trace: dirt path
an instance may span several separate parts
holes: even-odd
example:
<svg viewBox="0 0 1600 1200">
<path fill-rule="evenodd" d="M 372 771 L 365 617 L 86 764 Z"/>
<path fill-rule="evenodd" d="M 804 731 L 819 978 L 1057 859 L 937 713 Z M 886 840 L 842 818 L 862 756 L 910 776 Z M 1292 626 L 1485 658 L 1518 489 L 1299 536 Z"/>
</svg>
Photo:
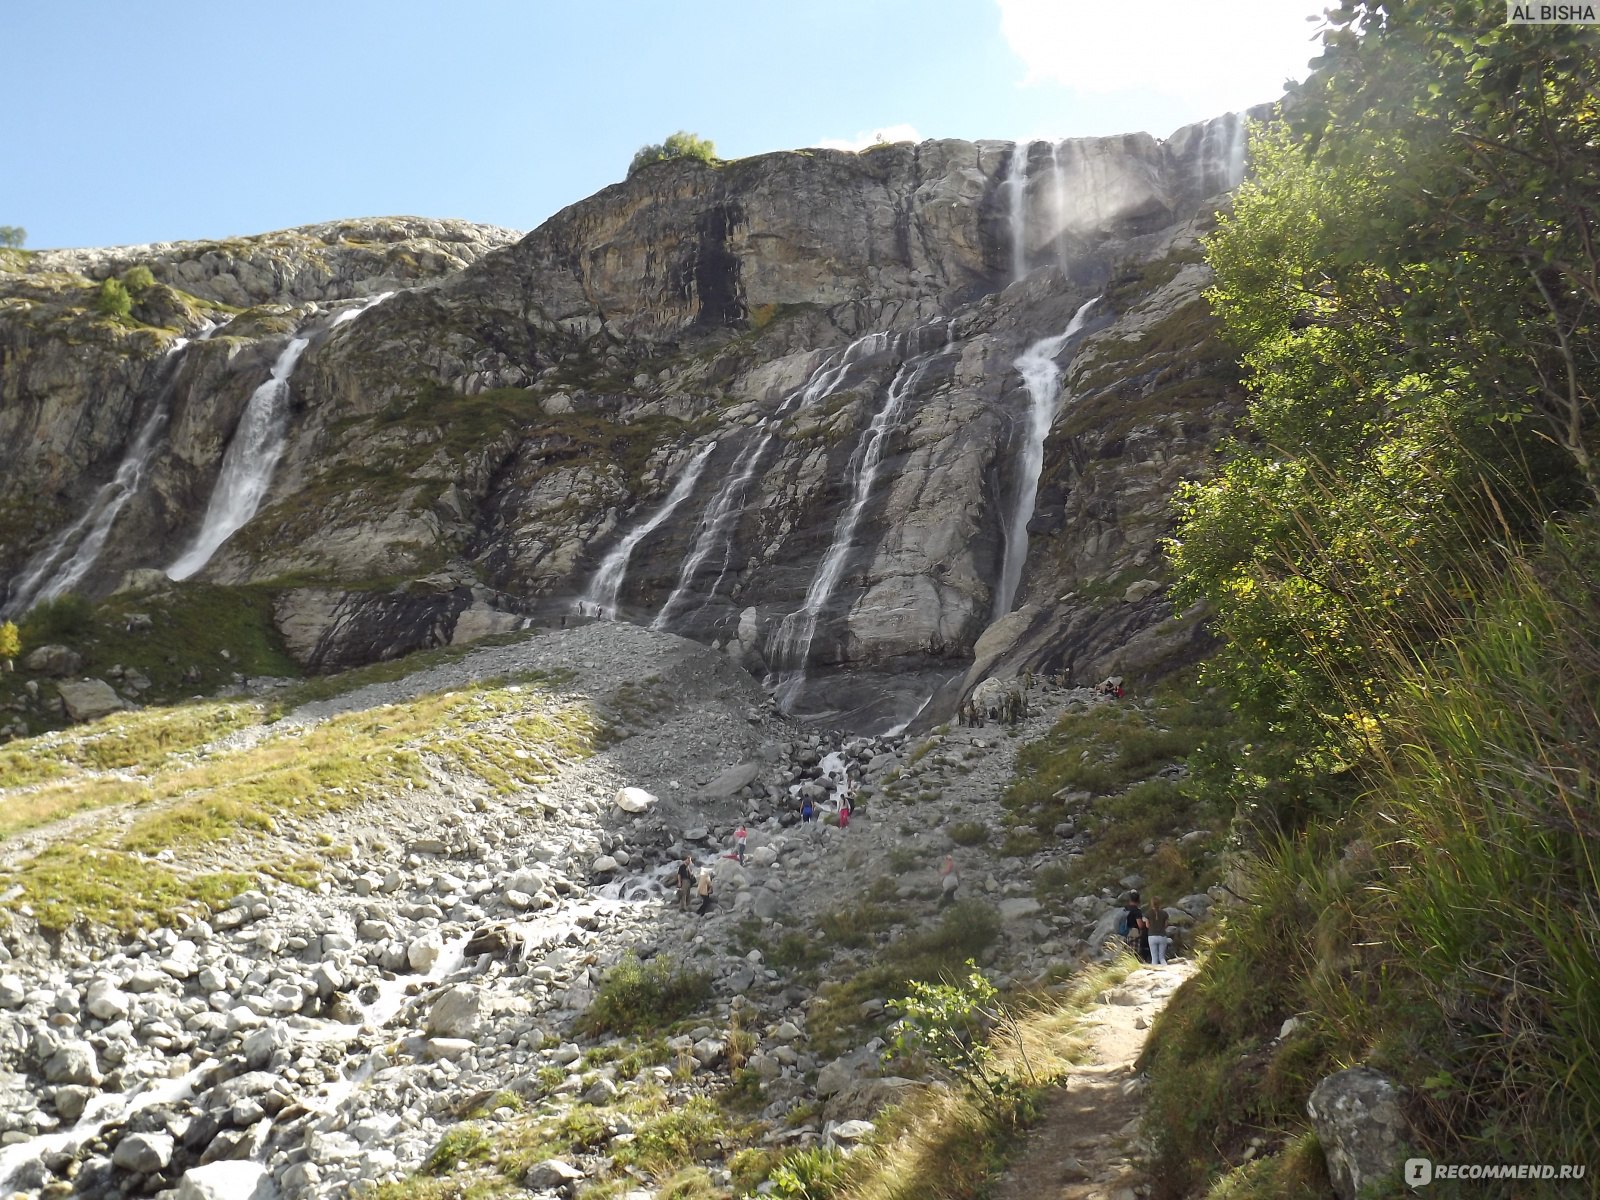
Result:
<svg viewBox="0 0 1600 1200">
<path fill-rule="evenodd" d="M 1006 1170 L 993 1194 L 993 1200 L 1135 1200 L 1144 1190 L 1143 1149 L 1139 1144 L 1143 1081 L 1133 1070 L 1155 1015 L 1164 1007 L 1174 990 L 1193 972 L 1193 963 L 1186 961 L 1159 968 L 1143 967 L 1103 994 L 1088 1020 L 1089 1060 L 1073 1070 L 1065 1082 L 1046 1098 L 1046 1115 L 1030 1134 L 1021 1156 Z"/>
</svg>

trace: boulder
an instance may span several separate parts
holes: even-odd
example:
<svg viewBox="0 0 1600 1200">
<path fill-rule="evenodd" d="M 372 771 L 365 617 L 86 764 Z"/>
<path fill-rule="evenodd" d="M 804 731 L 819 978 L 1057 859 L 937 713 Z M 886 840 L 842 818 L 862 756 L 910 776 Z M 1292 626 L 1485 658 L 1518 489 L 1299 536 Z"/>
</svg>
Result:
<svg viewBox="0 0 1600 1200">
<path fill-rule="evenodd" d="M 86 1041 L 72 1040 L 61 1043 L 54 1053 L 44 1064 L 44 1075 L 50 1083 L 98 1086 L 102 1081 L 94 1048 Z"/>
<path fill-rule="evenodd" d="M 68 716 L 73 722 L 85 722 L 97 719 L 123 708 L 124 702 L 107 682 L 99 679 L 86 679 L 72 682 L 63 681 L 57 684 L 57 689 Z"/>
<path fill-rule="evenodd" d="M 218 1161 L 192 1168 L 183 1175 L 176 1190 L 176 1200 L 254 1200 L 258 1196 L 275 1195 L 263 1164 L 250 1161 Z"/>
<path fill-rule="evenodd" d="M 584 1173 L 572 1164 L 561 1159 L 552 1158 L 536 1164 L 526 1172 L 523 1182 L 527 1187 L 537 1190 L 551 1190 L 565 1193 L 569 1192 L 585 1178 Z"/>
<path fill-rule="evenodd" d="M 62 678 L 76 674 L 82 667 L 82 655 L 68 647 L 58 644 L 45 644 L 35 648 L 22 658 L 22 667 L 27 671 L 58 678 Z"/>
<path fill-rule="evenodd" d="M 118 1143 L 112 1157 L 113 1164 L 127 1171 L 148 1174 L 165 1168 L 171 1160 L 175 1142 L 170 1135 L 159 1133 L 133 1133 L 124 1136 Z"/>
<path fill-rule="evenodd" d="M 702 788 L 702 796 L 707 799 L 728 799 L 760 777 L 761 763 L 747 762 L 729 768 L 723 771 Z"/>
<path fill-rule="evenodd" d="M 657 803 L 657 797 L 641 788 L 628 786 L 618 789 L 614 799 L 615 807 L 630 813 L 642 813 L 647 811 Z"/>
<path fill-rule="evenodd" d="M 431 1036 L 450 1038 L 471 1038 L 476 1034 L 482 1022 L 484 1003 L 483 993 L 477 988 L 467 985 L 458 985 L 447 990 L 435 1001 L 429 1012 L 425 1028 Z"/>
<path fill-rule="evenodd" d="M 1322 1147 L 1333 1186 L 1341 1200 L 1356 1200 L 1371 1184 L 1397 1175 L 1401 1168 L 1408 1139 L 1408 1128 L 1402 1109 L 1402 1090 L 1392 1080 L 1372 1068 L 1356 1067 L 1327 1076 L 1317 1084 L 1307 1102 L 1307 1111 Z"/>
</svg>

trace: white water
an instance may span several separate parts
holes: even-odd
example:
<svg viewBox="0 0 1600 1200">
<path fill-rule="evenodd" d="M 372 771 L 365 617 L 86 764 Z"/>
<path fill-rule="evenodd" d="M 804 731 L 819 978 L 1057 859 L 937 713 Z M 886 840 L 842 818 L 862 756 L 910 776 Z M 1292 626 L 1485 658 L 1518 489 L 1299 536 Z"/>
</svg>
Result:
<svg viewBox="0 0 1600 1200">
<path fill-rule="evenodd" d="M 217 1065 L 216 1059 L 209 1059 L 178 1078 L 151 1081 L 132 1093 L 101 1093 L 90 1100 L 78 1122 L 69 1130 L 41 1136 L 0 1149 L 0 1194 L 10 1195 L 12 1179 L 26 1165 L 52 1153 L 64 1150 L 75 1153 L 77 1148 L 95 1136 L 106 1126 L 115 1122 L 123 1122 L 146 1107 L 185 1100 L 193 1096 L 195 1083 L 202 1073 Z"/>
<path fill-rule="evenodd" d="M 631 556 L 637 546 L 672 515 L 693 490 L 708 460 L 718 443 L 714 439 L 701 449 L 691 460 L 664 502 L 650 518 L 623 538 L 604 558 L 579 602 L 580 608 L 596 608 L 605 619 L 615 619 L 618 600 Z"/>
<path fill-rule="evenodd" d="M 1013 281 L 1019 280 L 1027 274 L 1026 235 L 1027 231 L 1026 206 L 1026 194 L 1029 151 L 1032 143 L 1013 143 L 1012 159 L 1007 180 L 1009 191 L 1009 219 L 1012 242 L 1011 264 Z"/>
<path fill-rule="evenodd" d="M 1067 213 L 1068 203 L 1064 177 L 1059 158 L 1059 143 L 1051 143 L 1051 154 L 1052 193 L 1055 211 L 1054 216 L 1057 260 L 1064 279 L 1068 277 L 1068 256 L 1066 243 Z"/>
<path fill-rule="evenodd" d="M 854 364 L 867 354 L 878 353 L 889 345 L 890 333 L 870 333 L 849 344 L 844 351 L 825 360 L 802 386 L 788 396 L 770 416 L 762 420 L 729 469 L 728 478 L 702 511 L 694 544 L 681 565 L 677 584 L 649 628 L 665 631 L 686 606 L 697 575 L 715 549 L 722 548 L 722 566 L 714 583 L 701 602 L 702 606 L 713 598 L 731 566 L 733 536 L 746 492 L 783 419 L 792 411 L 804 411 L 839 387 Z"/>
<path fill-rule="evenodd" d="M 173 580 L 187 580 L 203 568 L 223 543 L 253 518 L 267 492 L 277 465 L 287 445 L 291 375 L 312 337 L 292 337 L 273 365 L 269 379 L 257 388 L 247 403 L 226 452 L 200 529 L 194 541 L 165 572 Z M 393 294 L 383 293 L 337 314 L 326 326 L 330 330 L 351 321 Z"/>
<path fill-rule="evenodd" d="M 1017 490 L 1012 511 L 1005 525 L 1006 540 L 1000 584 L 995 595 L 993 619 L 1009 614 L 1019 586 L 1028 549 L 1028 524 L 1034 513 L 1045 442 L 1056 415 L 1062 371 L 1054 359 L 1083 326 L 1098 297 L 1081 306 L 1062 333 L 1031 344 L 1014 362 L 1030 398 L 1027 426 L 1022 439 L 1017 467 Z"/>
<path fill-rule="evenodd" d="M 820 614 L 834 593 L 854 546 L 856 531 L 877 480 L 888 436 L 897 426 L 900 412 L 931 363 L 951 347 L 953 322 L 946 329 L 944 343 L 936 350 L 904 362 L 887 388 L 884 401 L 850 459 L 845 475 L 851 486 L 851 500 L 836 520 L 832 539 L 809 586 L 801 608 L 785 617 L 769 641 L 766 654 L 768 662 L 780 673 L 774 692 L 781 711 L 789 712 L 804 687 L 807 662 Z"/>
<path fill-rule="evenodd" d="M 112 479 L 98 489 L 83 513 L 26 566 L 15 584 L 4 610 L 6 616 L 23 615 L 36 605 L 53 600 L 74 588 L 93 568 L 121 511 L 141 488 L 161 435 L 170 417 L 172 395 L 170 374 L 154 405 L 129 446 Z M 172 362 L 190 342 L 187 338 L 177 338 L 167 349 L 163 358 Z M 213 332 L 209 327 L 201 335 L 201 341 Z"/>
</svg>

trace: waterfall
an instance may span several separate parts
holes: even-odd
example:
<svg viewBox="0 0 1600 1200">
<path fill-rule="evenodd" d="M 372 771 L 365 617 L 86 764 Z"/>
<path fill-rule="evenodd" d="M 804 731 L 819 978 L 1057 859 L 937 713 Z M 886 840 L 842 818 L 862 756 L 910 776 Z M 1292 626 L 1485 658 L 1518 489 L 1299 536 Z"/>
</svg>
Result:
<svg viewBox="0 0 1600 1200">
<path fill-rule="evenodd" d="M 1059 143 L 1051 143 L 1051 168 L 1055 229 L 1054 240 L 1056 244 L 1057 260 L 1064 280 L 1068 279 L 1068 253 L 1066 243 L 1066 218 L 1068 203 L 1064 178 L 1059 158 Z"/>
<path fill-rule="evenodd" d="M 180 356 L 190 339 L 178 337 L 167 349 L 163 357 L 164 379 L 155 403 L 129 445 L 112 479 L 98 489 L 83 513 L 27 564 L 12 588 L 3 613 L 8 616 L 21 616 L 38 604 L 53 600 L 74 588 L 93 568 L 121 511 L 143 485 L 151 461 L 170 416 L 173 382 Z M 200 335 L 200 341 L 210 336 L 213 329 L 208 325 Z"/>
<path fill-rule="evenodd" d="M 270 377 L 255 390 L 246 405 L 227 449 L 200 529 L 193 542 L 165 572 L 172 580 L 185 580 L 196 574 L 208 563 L 218 547 L 254 517 L 265 496 L 276 467 L 286 447 L 289 419 L 290 378 L 312 337 L 292 337 L 271 368 Z M 353 320 L 394 293 L 381 293 L 339 313 L 327 324 L 329 331 Z"/>
<path fill-rule="evenodd" d="M 1000 583 L 995 594 L 993 620 L 1009 614 L 1019 586 L 1028 548 L 1028 525 L 1034 513 L 1045 442 L 1055 417 L 1062 370 L 1053 360 L 1082 328 L 1098 298 L 1085 302 L 1062 333 L 1030 344 L 1014 362 L 1030 398 L 1027 423 L 1017 463 L 1017 489 L 1013 510 L 1005 526 L 1006 539 Z"/>
<path fill-rule="evenodd" d="M 887 333 L 870 333 L 849 344 L 842 353 L 830 356 L 814 371 L 805 384 L 790 394 L 771 415 L 761 421 L 730 467 L 728 477 L 703 510 L 691 550 L 682 563 L 675 588 L 649 628 L 666 631 L 688 603 L 696 577 L 712 553 L 720 547 L 723 555 L 721 569 L 709 592 L 701 599 L 701 606 L 713 599 L 732 564 L 733 535 L 745 494 L 783 419 L 792 411 L 805 410 L 841 386 L 851 367 L 864 356 L 878 353 L 888 346 L 891 336 Z"/>
<path fill-rule="evenodd" d="M 1012 281 L 1021 280 L 1027 273 L 1026 234 L 1027 230 L 1026 195 L 1030 143 L 1014 143 L 1007 184 L 1010 190 L 1009 203 L 1009 220 L 1012 243 Z"/>
<path fill-rule="evenodd" d="M 804 687 L 807 662 L 819 618 L 844 573 L 857 528 L 877 479 L 888 436 L 896 427 L 901 410 L 932 362 L 949 348 L 953 340 L 953 322 L 946 326 L 944 342 L 936 350 L 904 362 L 888 386 L 884 401 L 852 455 L 845 474 L 852 498 L 835 522 L 832 539 L 811 582 L 801 608 L 785 617 L 770 641 L 766 655 L 769 663 L 780 673 L 774 694 L 782 711 L 788 712 Z"/>
<path fill-rule="evenodd" d="M 634 550 L 646 537 L 667 520 L 690 494 L 695 486 L 709 457 L 716 448 L 718 442 L 713 440 L 700 449 L 690 461 L 664 502 L 649 519 L 632 531 L 607 553 L 578 604 L 583 608 L 594 607 L 607 619 L 614 619 L 618 600 L 629 561 Z"/>
</svg>

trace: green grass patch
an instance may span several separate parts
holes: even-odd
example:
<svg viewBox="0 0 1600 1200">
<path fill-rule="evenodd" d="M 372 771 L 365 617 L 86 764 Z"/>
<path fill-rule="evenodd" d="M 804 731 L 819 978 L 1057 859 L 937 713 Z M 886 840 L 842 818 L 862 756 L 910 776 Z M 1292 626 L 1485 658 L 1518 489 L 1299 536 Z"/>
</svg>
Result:
<svg viewBox="0 0 1600 1200">
<path fill-rule="evenodd" d="M 711 998 L 710 976 L 681 966 L 662 956 L 643 964 L 630 950 L 606 975 L 590 1006 L 576 1021 L 574 1029 L 589 1037 L 609 1032 L 627 1034 L 652 1033 L 700 1009 Z"/>
<path fill-rule="evenodd" d="M 169 912 L 175 896 L 165 867 L 158 872 L 144 861 L 168 851 L 185 851 L 273 830 L 286 818 L 323 817 L 430 781 L 426 760 L 439 760 L 505 791 L 542 779 L 566 762 L 591 754 L 602 726 L 586 704 L 560 698 L 533 684 L 484 684 L 417 697 L 405 703 L 341 714 L 311 727 L 277 728 L 254 745 L 192 761 L 172 760 L 155 765 L 146 777 L 84 777 L 71 773 L 22 793 L 34 825 L 86 805 L 128 804 L 140 813 L 114 843 L 72 851 L 89 857 L 80 880 L 59 868 L 59 858 L 42 855 L 23 862 L 6 876 L 23 888 L 13 906 L 32 905 L 55 928 L 80 917 L 121 926 L 144 923 L 140 907 Z M 97 881 L 106 872 L 101 860 L 119 863 L 128 885 L 118 896 Z M 308 885 L 320 875 L 319 864 L 280 867 L 288 881 Z"/>
</svg>

